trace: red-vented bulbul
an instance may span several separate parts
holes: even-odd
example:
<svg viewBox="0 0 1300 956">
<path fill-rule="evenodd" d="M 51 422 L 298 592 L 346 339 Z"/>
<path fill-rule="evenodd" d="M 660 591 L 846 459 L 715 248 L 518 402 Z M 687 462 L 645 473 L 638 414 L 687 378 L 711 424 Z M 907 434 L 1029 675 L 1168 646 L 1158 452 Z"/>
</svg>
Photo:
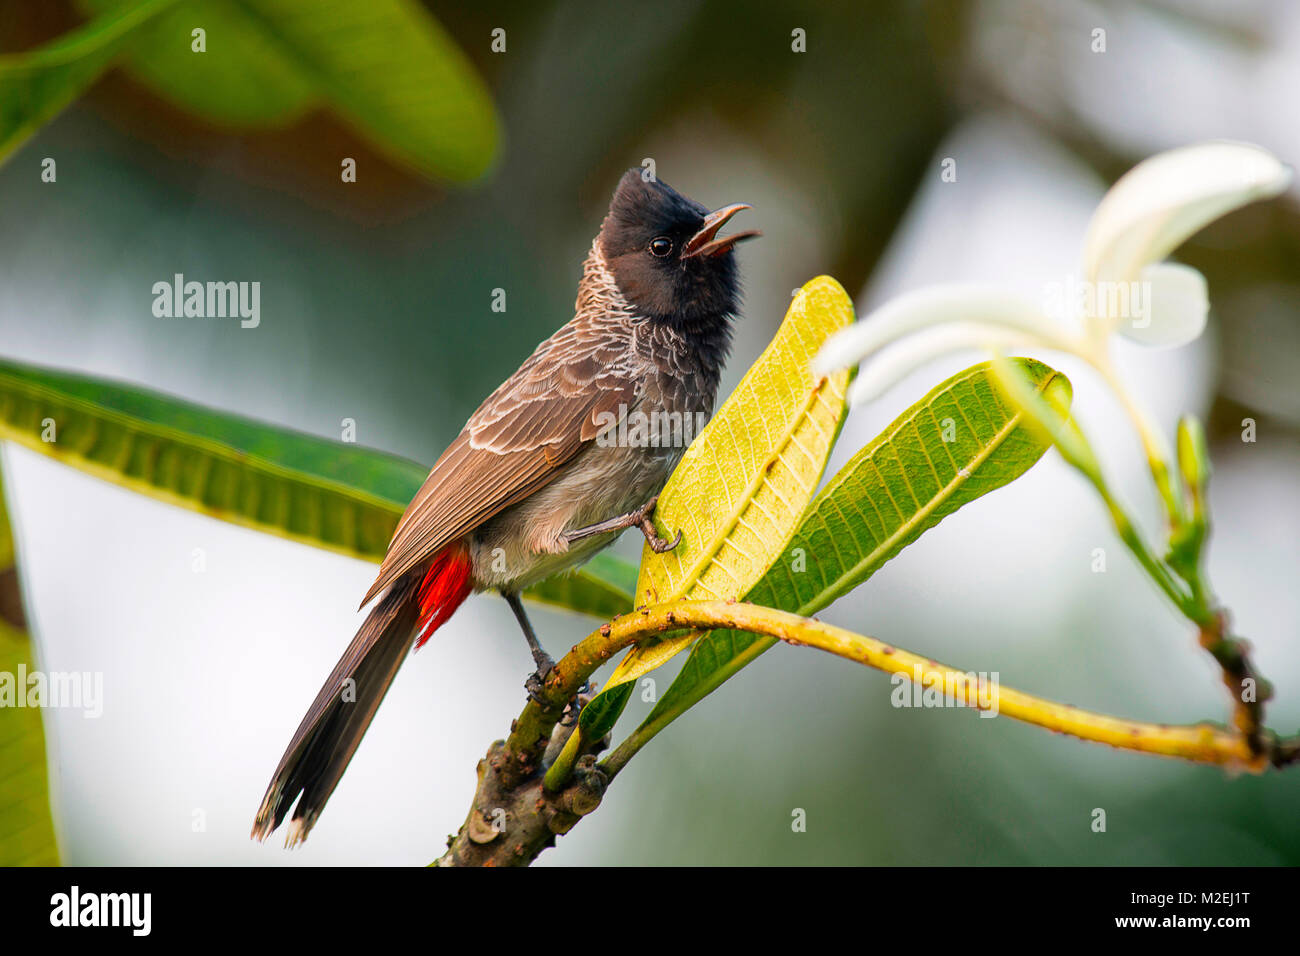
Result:
<svg viewBox="0 0 1300 956">
<path fill-rule="evenodd" d="M 523 588 L 586 561 L 629 527 L 639 527 L 657 551 L 677 545 L 658 536 L 649 518 L 659 491 L 678 462 L 691 435 L 681 425 L 711 415 L 738 305 L 738 280 L 733 244 L 758 234 L 752 230 L 719 238 L 718 231 L 744 204 L 729 205 L 712 212 L 633 168 L 622 177 L 584 266 L 573 319 L 540 345 L 520 368 L 485 400 L 440 458 L 399 521 L 376 580 L 361 603 L 379 599 L 316 697 L 278 765 L 255 820 L 252 836 L 264 840 L 294 808 L 287 846 L 304 841 L 348 764 L 408 650 L 420 646 L 450 617 L 471 591 L 497 590 L 504 595 L 521 625 L 538 667 L 528 686 L 533 694 L 552 663 L 537 641 L 518 595 Z"/>
</svg>

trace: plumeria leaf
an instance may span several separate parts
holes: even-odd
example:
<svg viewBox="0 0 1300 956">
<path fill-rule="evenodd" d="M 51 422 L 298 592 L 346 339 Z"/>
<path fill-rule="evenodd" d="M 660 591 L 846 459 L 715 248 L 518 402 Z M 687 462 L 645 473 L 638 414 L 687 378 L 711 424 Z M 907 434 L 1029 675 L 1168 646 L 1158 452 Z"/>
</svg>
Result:
<svg viewBox="0 0 1300 956">
<path fill-rule="evenodd" d="M 499 139 L 498 121 L 487 88 L 468 60 L 429 12 L 415 0 L 188 0 L 81 0 L 92 21 L 36 50 L 0 57 L 0 159 L 70 103 L 119 59 L 130 74 L 163 98 L 215 124 L 238 127 L 281 127 L 313 108 L 329 107 L 396 163 L 430 177 L 466 182 L 482 175 L 494 159 Z M 193 29 L 204 29 L 205 53 L 192 52 Z"/>
<path fill-rule="evenodd" d="M 331 441 L 203 407 L 151 391 L 82 375 L 0 360 L 0 439 L 7 439 L 112 482 L 163 501 L 236 524 L 375 562 L 382 560 L 397 520 L 428 474 L 425 465 L 342 441 Z M 555 577 L 526 592 L 525 597 L 606 619 L 631 608 L 630 584 L 635 575 L 629 563 L 603 555 L 567 577 Z"/>
<path fill-rule="evenodd" d="M 301 67 L 285 57 L 282 50 L 264 30 L 255 4 L 246 6 L 234 0 L 190 0 L 141 26 L 130 40 L 117 64 L 132 78 L 168 102 L 217 125 L 239 128 L 285 126 L 312 108 L 324 105 L 314 86 Z M 78 0 L 77 5 L 91 17 L 132 8 L 137 0 Z M 204 29 L 206 54 L 192 52 L 192 29 Z"/>
<path fill-rule="evenodd" d="M 145 0 L 106 11 L 85 24 L 33 51 L 0 55 L 0 162 L 8 157 L 43 125 L 57 115 L 94 83 L 141 26 L 175 4 L 178 0 Z"/>
<path fill-rule="evenodd" d="M 1041 429 L 1025 427 L 1024 416 L 995 383 L 991 363 L 982 363 L 957 374 L 926 394 L 848 462 L 812 502 L 806 517 L 771 568 L 744 599 L 749 602 L 809 616 L 861 584 L 921 534 L 964 505 L 1018 478 L 1040 458 L 1051 442 Z M 635 734 L 646 740 L 774 644 L 776 639 L 737 631 L 715 631 L 699 640 L 679 675 Z M 1070 402 L 1071 387 L 1064 375 L 1032 359 L 1013 359 L 1037 392 L 1063 418 Z"/>
<path fill-rule="evenodd" d="M 1074 417 L 1064 414 L 1064 408 L 1051 390 L 1044 392 L 1029 372 L 1023 361 L 996 356 L 990 364 L 992 377 L 1022 415 L 1020 428 L 1038 431 L 1050 446 L 1054 444 L 1067 462 L 1094 481 L 1102 481 L 1101 462 Z"/>
<path fill-rule="evenodd" d="M 16 700 L 0 700 L 0 811 L 0 866 L 53 866 L 59 863 L 50 799 L 42 709 L 38 706 L 14 706 Z M 13 680 L 12 693 L 27 695 L 26 681 L 19 682 L 20 668 L 30 674 L 36 670 L 34 649 L 26 627 L 13 544 L 0 480 L 0 676 Z"/>
<path fill-rule="evenodd" d="M 494 157 L 499 139 L 498 122 L 488 89 L 468 59 L 428 10 L 415 0 L 201 0 L 151 23 L 131 59 L 131 69 L 162 95 L 217 121 L 280 120 L 315 103 L 327 105 L 395 162 L 433 178 L 467 182 L 483 174 Z M 209 41 L 221 50 L 196 59 L 188 50 L 190 30 L 200 9 L 210 10 L 223 32 L 209 34 Z M 268 116 L 260 103 L 273 88 L 276 110 Z"/>
<path fill-rule="evenodd" d="M 661 494 L 654 518 L 664 534 L 683 530 L 683 541 L 674 549 L 659 555 L 645 547 L 636 593 L 638 602 L 657 603 L 680 599 L 739 598 L 768 570 L 811 500 L 846 412 L 845 394 L 851 376 L 847 369 L 816 377 L 809 365 L 829 335 L 853 322 L 852 302 L 836 281 L 824 275 L 807 283 L 795 297 L 776 336 L 685 454 Z M 606 684 L 605 692 L 656 667 L 687 647 L 698 635 L 689 633 L 631 650 Z M 584 735 L 602 736 L 614 723 L 622 707 L 584 708 L 582 728 Z"/>
</svg>

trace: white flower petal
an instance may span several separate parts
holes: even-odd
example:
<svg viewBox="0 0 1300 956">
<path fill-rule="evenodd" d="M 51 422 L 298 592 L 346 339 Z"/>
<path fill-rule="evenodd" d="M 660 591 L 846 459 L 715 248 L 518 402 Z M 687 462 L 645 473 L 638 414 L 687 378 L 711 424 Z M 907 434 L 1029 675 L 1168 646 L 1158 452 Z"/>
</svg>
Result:
<svg viewBox="0 0 1300 956">
<path fill-rule="evenodd" d="M 1291 170 L 1268 151 L 1252 144 L 1222 141 L 1174 149 L 1144 160 L 1119 179 L 1103 198 L 1091 220 L 1084 246 L 1085 277 L 1090 280 L 1133 281 L 1144 266 L 1163 259 L 1187 238 L 1212 221 L 1243 205 L 1282 193 L 1291 178 Z"/>
<path fill-rule="evenodd" d="M 904 378 L 936 358 L 954 352 L 971 349 L 998 349 L 1015 351 L 1036 344 L 1032 337 L 1016 329 L 970 323 L 956 324 L 925 330 L 893 344 L 864 364 L 849 393 L 849 402 L 854 405 L 867 403 L 879 397 Z"/>
<path fill-rule="evenodd" d="M 819 375 L 858 363 L 886 345 L 908 334 L 942 324 L 975 324 L 1005 328 L 1027 335 L 1037 341 L 1057 343 L 1060 348 L 1070 349 L 1059 327 L 1044 311 L 1011 290 L 984 283 L 954 283 L 932 286 L 906 293 L 891 300 L 850 327 L 830 337 L 813 361 L 813 372 Z"/>
<path fill-rule="evenodd" d="M 1198 270 L 1181 264 L 1165 262 L 1143 268 L 1137 288 L 1141 291 L 1129 315 L 1116 324 L 1116 331 L 1127 338 L 1146 345 L 1169 348 L 1183 345 L 1196 339 L 1204 331 L 1209 306 L 1206 280 Z"/>
</svg>

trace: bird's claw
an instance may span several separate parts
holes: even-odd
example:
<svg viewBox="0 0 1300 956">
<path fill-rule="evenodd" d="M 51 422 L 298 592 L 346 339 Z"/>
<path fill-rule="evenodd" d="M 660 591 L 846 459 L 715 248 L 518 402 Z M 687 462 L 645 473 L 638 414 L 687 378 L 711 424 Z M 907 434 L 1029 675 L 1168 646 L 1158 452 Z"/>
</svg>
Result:
<svg viewBox="0 0 1300 956">
<path fill-rule="evenodd" d="M 682 539 L 682 532 L 680 528 L 671 542 L 659 536 L 650 517 L 656 507 L 659 495 L 656 495 L 634 513 L 640 518 L 637 523 L 654 553 L 660 554 L 673 550 L 679 545 Z"/>
<path fill-rule="evenodd" d="M 546 679 L 554 668 L 554 662 L 548 655 L 544 655 L 536 660 L 537 670 L 528 677 L 524 686 L 529 698 L 544 709 L 550 707 L 549 702 L 544 694 Z"/>
<path fill-rule="evenodd" d="M 543 693 L 545 679 L 543 675 L 535 672 L 528 677 L 524 685 L 529 699 L 544 709 L 548 706 L 548 702 Z"/>
<path fill-rule="evenodd" d="M 671 542 L 656 535 L 646 537 L 652 550 L 656 553 L 661 554 L 674 549 L 680 544 L 683 536 L 680 528 Z"/>
</svg>

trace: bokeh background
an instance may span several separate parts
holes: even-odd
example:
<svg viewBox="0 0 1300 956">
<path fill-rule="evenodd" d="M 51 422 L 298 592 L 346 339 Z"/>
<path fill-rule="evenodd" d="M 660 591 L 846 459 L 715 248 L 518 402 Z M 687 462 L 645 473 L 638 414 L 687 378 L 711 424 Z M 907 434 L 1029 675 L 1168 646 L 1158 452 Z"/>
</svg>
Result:
<svg viewBox="0 0 1300 956">
<path fill-rule="evenodd" d="M 469 187 L 434 183 L 387 161 L 329 113 L 313 110 L 279 129 L 247 131 L 201 121 L 117 69 L 0 168 L 0 354 L 115 378 L 330 438 L 354 418 L 359 442 L 431 463 L 485 394 L 571 313 L 578 271 L 619 173 L 651 156 L 662 179 L 709 206 L 745 200 L 765 237 L 741 248 L 746 304 L 722 392 L 727 392 L 772 336 L 794 288 L 825 272 L 849 289 L 860 316 L 896 293 L 933 282 L 974 278 L 1041 284 L 1075 274 L 1086 220 L 1107 184 L 1157 150 L 1222 136 L 1261 143 L 1295 166 L 1299 154 L 1300 6 L 1283 0 L 1102 2 L 690 3 L 531 2 L 427 5 L 489 84 L 505 136 L 494 169 Z M 55 818 L 63 860 L 70 863 L 426 864 L 468 809 L 476 761 L 517 712 L 529 661 L 503 601 L 476 597 L 404 669 L 309 843 L 293 853 L 246 839 L 253 813 L 286 740 L 351 633 L 374 567 L 170 508 L 8 445 L 2 460 L 29 614 L 44 669 L 104 672 L 105 715 L 46 712 Z M 968 711 L 893 709 L 887 677 L 808 650 L 778 646 L 665 732 L 622 773 L 601 809 L 541 857 L 540 864 L 1294 864 L 1300 861 L 1300 774 L 1234 778 L 1209 768 L 1125 754 Z M 1022 479 L 947 519 L 823 617 L 966 669 L 998 671 L 1004 684 L 1091 708 L 1154 721 L 1222 720 L 1228 708 L 1212 662 L 1128 558 L 1091 493 L 1053 452 Z M 1178 253 L 1209 277 L 1213 314 L 1207 336 L 1165 353 L 1121 345 L 1120 363 L 1167 432 L 1184 410 L 1207 419 L 1215 464 L 1211 580 L 1277 691 L 1268 722 L 1284 733 L 1300 724 L 1300 505 L 1300 192 L 1216 222 Z M 1083 367 L 1046 352 L 1075 382 L 1077 409 L 1125 497 L 1154 529 L 1156 512 L 1137 443 L 1117 408 Z M 154 318 L 151 286 L 179 271 L 193 278 L 261 282 L 261 324 Z M 940 360 L 849 417 L 830 472 L 940 378 L 979 357 Z M 0 3 L 0 51 L 24 50 L 70 28 L 82 14 L 61 2 Z M 591 629 L 590 619 L 536 610 L 543 643 L 558 653 Z M 358 158 L 358 182 L 339 182 L 339 157 Z M 58 184 L 39 182 L 44 156 L 58 157 Z M 491 30 L 507 30 L 507 52 L 490 52 Z M 624 731 L 651 706 L 633 697 Z M 507 312 L 491 311 L 492 289 L 507 290 Z M 1257 442 L 1241 441 L 1242 419 L 1257 420 Z M 792 29 L 806 30 L 807 52 L 791 51 Z M 946 157 L 956 159 L 957 182 L 940 181 Z M 807 832 L 791 832 L 795 808 L 807 811 Z M 1107 832 L 1092 832 L 1093 809 L 1106 810 Z M 1107 552 L 1106 573 L 1093 573 L 1094 548 Z"/>
</svg>

